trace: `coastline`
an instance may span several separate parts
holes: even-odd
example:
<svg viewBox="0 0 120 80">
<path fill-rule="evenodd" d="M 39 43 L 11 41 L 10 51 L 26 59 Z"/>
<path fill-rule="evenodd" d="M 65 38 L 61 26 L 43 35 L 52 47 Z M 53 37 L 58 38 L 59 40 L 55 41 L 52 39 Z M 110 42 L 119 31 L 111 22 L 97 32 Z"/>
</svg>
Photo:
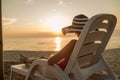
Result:
<svg viewBox="0 0 120 80">
<path fill-rule="evenodd" d="M 9 79 L 10 70 L 10 66 L 16 64 L 20 64 L 19 59 L 19 55 L 21 54 L 27 57 L 32 58 L 39 58 L 45 56 L 43 57 L 47 57 L 52 54 L 56 52 L 57 51 L 26 51 L 12 50 L 14 51 L 10 50 L 6 50 L 5 52 L 4 50 L 4 65 L 5 69 L 4 67 L 5 71 L 5 80 L 9 80 L 8 77 Z M 120 65 L 120 57 L 119 59 L 120 55 L 120 48 L 117 48 L 113 49 L 106 49 L 103 54 L 103 56 L 109 64 L 115 74 L 120 78 L 120 69 L 119 71 L 120 67 L 119 69 Z"/>
</svg>

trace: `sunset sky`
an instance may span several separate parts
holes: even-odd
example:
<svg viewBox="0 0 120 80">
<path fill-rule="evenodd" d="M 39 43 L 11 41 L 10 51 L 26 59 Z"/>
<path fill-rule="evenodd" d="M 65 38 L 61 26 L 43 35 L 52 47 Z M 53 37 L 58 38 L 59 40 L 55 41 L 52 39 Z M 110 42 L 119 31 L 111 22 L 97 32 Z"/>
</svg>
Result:
<svg viewBox="0 0 120 80">
<path fill-rule="evenodd" d="M 96 14 L 103 13 L 110 13 L 116 15 L 118 20 L 116 30 L 120 30 L 120 0 L 2 0 L 2 14 L 3 28 L 3 32 L 4 36 L 17 36 L 17 35 L 21 36 L 25 35 L 30 36 L 39 35 L 39 33 L 44 32 L 52 32 L 57 34 L 60 32 L 61 28 L 66 26 L 71 25 L 73 17 L 76 15 L 80 14 L 84 14 L 90 18 L 91 17 Z"/>
</svg>

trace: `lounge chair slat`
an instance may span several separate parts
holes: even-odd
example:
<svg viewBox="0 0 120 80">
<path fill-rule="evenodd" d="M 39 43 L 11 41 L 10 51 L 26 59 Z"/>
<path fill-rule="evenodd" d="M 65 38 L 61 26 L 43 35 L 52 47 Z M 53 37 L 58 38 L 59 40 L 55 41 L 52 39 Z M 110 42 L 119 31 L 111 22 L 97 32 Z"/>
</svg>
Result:
<svg viewBox="0 0 120 80">
<path fill-rule="evenodd" d="M 102 18 L 102 19 L 95 20 L 97 21 L 92 25 L 91 29 L 94 30 L 92 29 L 97 29 L 102 28 L 106 29 L 111 25 L 111 21 L 107 19 Z M 104 23 L 104 21 L 107 21 L 109 23 Z M 99 25 L 98 26 L 98 24 L 99 24 Z"/>
<path fill-rule="evenodd" d="M 83 56 L 88 54 L 88 55 L 92 53 L 97 53 L 96 52 L 96 51 L 100 46 L 100 44 L 96 43 L 98 44 L 94 43 L 89 44 L 84 46 L 83 45 L 80 52 L 78 58 L 81 58 Z M 93 54 L 93 55 L 94 55 L 95 54 Z"/>
<path fill-rule="evenodd" d="M 84 42 L 84 44 L 97 41 L 102 41 L 105 36 L 106 36 L 107 32 L 101 31 L 97 31 L 89 33 Z"/>
</svg>

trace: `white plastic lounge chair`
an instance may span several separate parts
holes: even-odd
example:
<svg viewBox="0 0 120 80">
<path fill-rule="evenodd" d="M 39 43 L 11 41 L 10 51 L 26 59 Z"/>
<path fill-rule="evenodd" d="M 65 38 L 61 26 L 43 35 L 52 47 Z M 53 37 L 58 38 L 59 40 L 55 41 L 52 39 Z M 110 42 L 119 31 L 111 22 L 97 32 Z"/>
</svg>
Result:
<svg viewBox="0 0 120 80">
<path fill-rule="evenodd" d="M 106 73 L 106 77 L 105 75 L 104 80 L 119 80 L 115 75 L 110 68 L 108 64 L 102 56 L 102 54 L 106 46 L 113 31 L 115 27 L 117 21 L 115 16 L 110 14 L 100 14 L 94 16 L 88 21 L 80 35 L 78 40 L 72 53 L 68 63 L 65 69 L 65 71 L 62 71 L 57 65 L 53 65 L 53 66 L 47 64 L 48 59 L 40 59 L 36 60 L 32 63 L 30 68 L 28 69 L 26 69 L 24 65 L 15 65 L 11 66 L 11 80 L 13 76 L 12 73 L 13 72 L 15 72 L 25 76 L 26 78 L 24 79 L 29 80 L 65 80 L 87 80 L 87 78 L 91 76 L 91 75 L 95 73 L 102 72 L 104 71 Z M 49 77 L 44 76 L 44 71 L 47 71 L 53 75 L 51 79 L 51 76 Z M 38 66 L 42 66 L 42 68 L 44 68 L 41 72 L 37 72 L 38 70 Z M 95 30 L 97 29 L 98 31 Z M 43 70 L 46 69 L 48 70 Z"/>
</svg>

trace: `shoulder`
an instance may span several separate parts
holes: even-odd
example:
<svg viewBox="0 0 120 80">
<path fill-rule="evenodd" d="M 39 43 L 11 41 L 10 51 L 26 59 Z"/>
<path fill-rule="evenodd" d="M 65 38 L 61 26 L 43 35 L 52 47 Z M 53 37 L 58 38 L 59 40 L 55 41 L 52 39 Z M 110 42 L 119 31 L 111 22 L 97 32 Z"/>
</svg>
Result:
<svg viewBox="0 0 120 80">
<path fill-rule="evenodd" d="M 76 39 L 72 39 L 69 43 L 76 43 L 77 40 Z"/>
</svg>

